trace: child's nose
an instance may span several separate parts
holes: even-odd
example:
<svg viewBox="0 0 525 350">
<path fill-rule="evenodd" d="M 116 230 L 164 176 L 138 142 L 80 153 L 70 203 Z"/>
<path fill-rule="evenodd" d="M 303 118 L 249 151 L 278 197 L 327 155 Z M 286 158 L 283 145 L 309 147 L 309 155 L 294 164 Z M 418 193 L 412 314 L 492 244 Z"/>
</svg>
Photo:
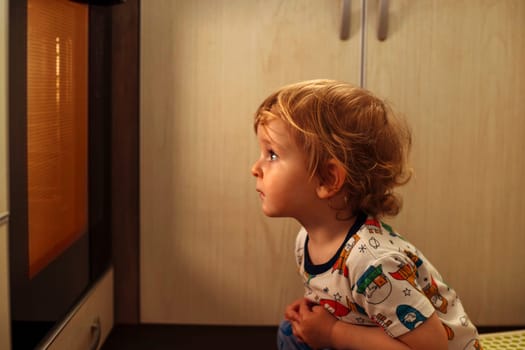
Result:
<svg viewBox="0 0 525 350">
<path fill-rule="evenodd" d="M 259 161 L 257 161 L 252 165 L 251 170 L 251 172 L 254 177 L 260 177 L 261 175 L 261 170 L 259 166 Z"/>
</svg>

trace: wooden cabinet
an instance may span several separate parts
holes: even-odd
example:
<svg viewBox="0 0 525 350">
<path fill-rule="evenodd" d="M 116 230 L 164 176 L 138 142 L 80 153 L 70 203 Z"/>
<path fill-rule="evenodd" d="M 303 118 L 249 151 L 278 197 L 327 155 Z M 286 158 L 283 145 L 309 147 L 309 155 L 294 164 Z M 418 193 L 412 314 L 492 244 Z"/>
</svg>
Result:
<svg viewBox="0 0 525 350">
<path fill-rule="evenodd" d="M 390 0 L 387 40 L 377 41 L 378 1 L 366 1 L 365 17 L 360 2 L 352 1 L 350 39 L 340 41 L 341 2 L 323 1 L 200 0 L 159 2 L 156 6 L 141 6 L 141 319 L 145 323 L 242 324 L 277 324 L 287 303 L 302 293 L 293 258 L 293 244 L 298 226 L 290 220 L 265 218 L 261 212 L 249 169 L 258 152 L 252 126 L 253 112 L 264 97 L 283 84 L 313 78 L 334 78 L 364 85 L 389 100 L 409 119 L 414 132 L 413 163 L 415 174 L 411 183 L 402 189 L 406 202 L 404 211 L 392 223 L 432 259 L 452 286 L 458 289 L 473 321 L 482 325 L 523 324 L 524 301 L 518 297 L 525 289 L 523 281 L 517 277 L 525 266 L 518 256 L 525 242 L 520 230 L 525 223 L 524 186 L 520 176 L 525 173 L 525 157 L 520 155 L 525 145 L 524 65 L 525 51 L 522 21 L 525 14 L 524 2 L 514 1 Z"/>
<path fill-rule="evenodd" d="M 284 84 L 306 79 L 328 77 L 359 82 L 360 60 L 359 9 L 352 8 L 350 39 L 343 41 L 339 40 L 340 2 L 294 0 L 290 1 L 199 0 L 195 1 L 164 1 L 155 6 L 142 4 L 141 14 L 141 317 L 143 322 L 226 324 L 275 324 L 281 318 L 286 303 L 302 294 L 302 287 L 295 271 L 293 244 L 298 227 L 290 220 L 264 218 L 249 169 L 259 153 L 252 124 L 255 109 L 272 90 Z"/>
<path fill-rule="evenodd" d="M 414 135 L 412 162 L 415 176 L 403 190 L 405 201 L 404 209 L 395 222 L 395 226 L 420 248 L 435 263 L 450 285 L 457 289 L 473 322 L 482 325 L 524 325 L 525 301 L 522 296 L 525 291 L 525 281 L 519 277 L 525 267 L 525 262 L 520 257 L 525 241 L 521 228 L 525 226 L 525 155 L 525 99 L 525 26 L 525 3 L 519 0 L 511 1 L 424 1 L 390 0 L 388 37 L 384 42 L 376 40 L 375 20 L 368 21 L 365 51 L 365 83 L 368 88 L 387 98 L 409 119 Z M 367 12 L 372 20 L 378 15 L 377 1 L 369 1 Z"/>
</svg>

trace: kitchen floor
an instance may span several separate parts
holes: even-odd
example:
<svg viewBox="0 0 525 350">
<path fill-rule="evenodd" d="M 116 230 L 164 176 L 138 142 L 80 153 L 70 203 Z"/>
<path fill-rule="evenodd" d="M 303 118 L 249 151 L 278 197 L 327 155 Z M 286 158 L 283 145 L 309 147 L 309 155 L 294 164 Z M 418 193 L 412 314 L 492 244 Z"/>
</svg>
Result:
<svg viewBox="0 0 525 350">
<path fill-rule="evenodd" d="M 276 335 L 277 327 L 269 326 L 260 327 L 250 326 L 245 327 L 239 326 L 201 326 L 179 325 L 116 325 L 100 350 L 172 350 L 183 349 L 202 350 L 206 349 L 253 350 L 267 350 L 276 349 Z M 479 334 L 525 329 L 524 326 L 508 327 L 478 327 Z"/>
<path fill-rule="evenodd" d="M 100 350 L 165 350 L 189 349 L 196 350 L 204 349 L 255 350 L 267 350 L 276 349 L 276 335 L 277 327 L 270 326 L 260 327 L 218 326 L 141 325 L 116 325 Z"/>
</svg>

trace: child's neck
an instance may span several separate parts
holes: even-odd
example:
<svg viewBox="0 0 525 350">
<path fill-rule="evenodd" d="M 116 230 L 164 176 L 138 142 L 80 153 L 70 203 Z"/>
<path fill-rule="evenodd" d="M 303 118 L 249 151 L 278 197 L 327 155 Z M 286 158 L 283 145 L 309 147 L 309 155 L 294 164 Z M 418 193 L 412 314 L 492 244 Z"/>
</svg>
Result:
<svg viewBox="0 0 525 350">
<path fill-rule="evenodd" d="M 309 241 L 307 247 L 311 262 L 316 265 L 322 264 L 327 262 L 332 258 L 343 243 L 350 229 L 354 223 L 356 218 L 354 216 L 348 220 L 339 220 L 335 219 L 320 223 L 311 223 L 303 224 L 308 234 Z"/>
</svg>

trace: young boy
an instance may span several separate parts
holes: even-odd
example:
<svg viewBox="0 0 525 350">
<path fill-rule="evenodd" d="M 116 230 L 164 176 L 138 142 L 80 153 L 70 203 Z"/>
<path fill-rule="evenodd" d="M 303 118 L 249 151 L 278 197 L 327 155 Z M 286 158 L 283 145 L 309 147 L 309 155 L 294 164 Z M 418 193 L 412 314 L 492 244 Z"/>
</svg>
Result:
<svg viewBox="0 0 525 350">
<path fill-rule="evenodd" d="M 426 349 L 480 349 L 477 330 L 469 320 L 455 291 L 444 283 L 442 277 L 424 255 L 380 219 L 385 216 L 395 216 L 401 208 L 401 199 L 392 191 L 395 187 L 407 183 L 411 174 L 406 162 L 411 143 L 410 130 L 404 121 L 393 114 L 386 104 L 368 91 L 340 82 L 328 80 L 313 80 L 286 86 L 269 96 L 257 110 L 254 124 L 261 152 L 251 171 L 256 178 L 256 189 L 259 194 L 263 212 L 269 217 L 294 217 L 303 227 L 298 234 L 295 249 L 299 271 L 305 286 L 305 297 L 294 301 L 285 309 L 285 319 L 279 328 L 278 349 Z"/>
</svg>

